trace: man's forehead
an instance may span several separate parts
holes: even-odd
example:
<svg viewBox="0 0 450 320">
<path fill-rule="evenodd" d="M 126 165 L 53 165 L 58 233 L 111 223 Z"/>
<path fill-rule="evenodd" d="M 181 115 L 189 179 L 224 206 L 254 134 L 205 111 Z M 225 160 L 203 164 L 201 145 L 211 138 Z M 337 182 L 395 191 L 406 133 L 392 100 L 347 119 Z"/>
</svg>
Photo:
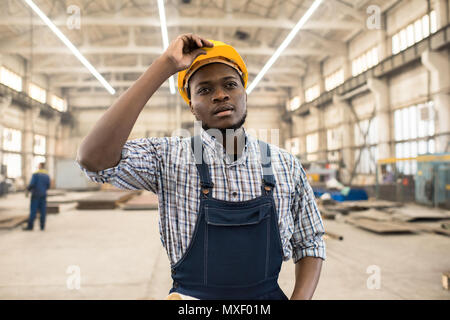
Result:
<svg viewBox="0 0 450 320">
<path fill-rule="evenodd" d="M 196 71 L 194 73 L 191 77 L 190 82 L 193 84 L 199 84 L 207 82 L 211 82 L 217 80 L 222 80 L 228 78 L 234 78 L 239 79 L 240 77 L 236 70 L 229 66 L 225 64 L 217 63 L 213 63 L 200 68 Z M 218 69 L 211 73 L 208 69 L 212 68 Z"/>
</svg>

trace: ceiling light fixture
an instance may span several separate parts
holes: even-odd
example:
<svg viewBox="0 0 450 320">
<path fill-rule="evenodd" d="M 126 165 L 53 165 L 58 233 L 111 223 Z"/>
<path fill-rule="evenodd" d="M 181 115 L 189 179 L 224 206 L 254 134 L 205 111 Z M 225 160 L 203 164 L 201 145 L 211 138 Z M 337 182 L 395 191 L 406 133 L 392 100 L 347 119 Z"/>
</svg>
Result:
<svg viewBox="0 0 450 320">
<path fill-rule="evenodd" d="M 268 70 L 275 62 L 279 57 L 285 48 L 288 46 L 300 29 L 307 21 L 314 12 L 318 7 L 323 0 L 315 0 L 311 6 L 301 18 L 288 35 L 276 51 L 264 66 L 246 90 L 247 94 L 250 94 L 253 89 L 255 88 L 259 81 L 263 78 L 265 74 Z"/>
<path fill-rule="evenodd" d="M 111 95 L 115 94 L 115 90 L 103 77 L 90 63 L 80 52 L 56 26 L 51 21 L 40 9 L 32 0 L 24 0 L 26 4 L 28 4 L 33 10 L 47 25 L 57 36 L 70 50 L 75 56 L 92 74 L 107 90 Z"/>
<path fill-rule="evenodd" d="M 164 0 L 158 0 L 158 6 L 161 25 L 162 38 L 164 51 L 166 50 L 169 44 L 168 38 L 168 34 L 166 22 L 165 11 L 164 4 Z M 169 83 L 170 91 L 171 95 L 176 93 L 174 80 L 173 75 L 169 77 Z"/>
</svg>

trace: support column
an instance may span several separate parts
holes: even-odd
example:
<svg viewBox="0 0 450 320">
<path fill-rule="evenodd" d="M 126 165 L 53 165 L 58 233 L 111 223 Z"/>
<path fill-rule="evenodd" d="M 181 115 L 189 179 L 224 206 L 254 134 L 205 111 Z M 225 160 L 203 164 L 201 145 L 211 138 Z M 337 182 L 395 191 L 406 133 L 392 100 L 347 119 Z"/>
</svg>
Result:
<svg viewBox="0 0 450 320">
<path fill-rule="evenodd" d="M 448 0 L 434 0 L 434 7 L 436 14 L 436 18 L 437 28 L 438 30 L 443 27 L 447 25 L 449 21 L 448 22 L 449 16 L 448 18 L 449 10 L 449 4 Z"/>
<path fill-rule="evenodd" d="M 313 107 L 315 108 L 311 108 L 311 114 L 318 119 L 317 127 L 318 133 L 318 161 L 323 160 L 328 161 L 327 152 L 327 134 L 325 126 L 325 117 L 324 110 L 317 107 Z"/>
<path fill-rule="evenodd" d="M 389 93 L 388 86 L 385 80 L 381 80 L 373 78 L 367 79 L 367 85 L 369 89 L 373 94 L 375 101 L 376 114 L 378 126 L 377 130 L 378 136 L 378 159 L 389 158 L 391 157 L 390 147 L 389 144 L 391 137 L 391 129 L 392 127 L 390 119 L 389 106 Z"/>
<path fill-rule="evenodd" d="M 436 145 L 436 152 L 446 152 L 450 151 L 449 142 L 450 144 L 450 96 L 448 92 L 450 85 L 450 67 L 449 56 L 447 52 L 435 52 L 426 50 L 428 51 L 423 53 L 421 59 L 423 64 L 431 73 L 432 80 L 431 83 L 431 90 L 434 104 L 435 116 L 435 133 L 436 137 L 435 141 Z"/>
<path fill-rule="evenodd" d="M 12 100 L 12 98 L 9 94 L 8 96 L 0 97 L 0 144 L 3 144 L 3 138 L 4 120 L 4 116 L 6 112 L 6 110 L 10 107 Z M 0 149 L 0 166 L 3 162 L 3 154 L 1 146 Z"/>
<path fill-rule="evenodd" d="M 23 149 L 22 153 L 23 157 L 22 170 L 25 181 L 27 184 L 33 173 L 32 170 L 33 151 L 34 143 L 34 134 L 35 130 L 34 125 L 38 118 L 40 113 L 40 107 L 32 107 L 34 108 L 27 109 L 25 113 L 25 122 L 24 129 L 25 127 L 23 138 Z"/>
<path fill-rule="evenodd" d="M 378 61 L 381 61 L 387 57 L 390 56 L 389 48 L 386 34 L 386 30 L 381 29 L 383 30 L 377 30 L 377 36 L 379 45 L 378 54 Z"/>
<path fill-rule="evenodd" d="M 350 106 L 347 100 L 337 95 L 333 95 L 333 104 L 339 108 L 339 111 L 342 116 L 341 129 L 342 140 L 341 141 L 341 160 L 343 164 L 343 168 L 341 168 L 339 174 L 340 182 L 344 184 L 348 184 L 350 180 L 351 176 L 352 169 L 354 165 L 354 153 L 352 149 L 354 142 L 353 126 L 352 126 Z"/>
<path fill-rule="evenodd" d="M 305 124 L 304 118 L 301 116 L 294 115 L 292 118 L 292 122 L 293 130 L 292 130 L 294 138 L 298 138 L 300 142 L 299 143 L 299 152 L 301 156 L 301 160 L 307 160 L 305 159 L 306 151 L 306 140 L 305 127 L 304 122 Z"/>
<path fill-rule="evenodd" d="M 346 53 L 345 53 L 343 66 L 344 74 L 344 81 L 348 80 L 348 79 L 352 78 L 352 63 L 349 57 L 349 51 L 348 44 L 346 48 Z"/>
<path fill-rule="evenodd" d="M 47 169 L 49 173 L 52 182 L 55 181 L 56 175 L 56 143 L 58 139 L 58 134 L 60 123 L 61 118 L 60 114 L 55 114 L 52 118 L 48 120 L 48 130 L 47 134 L 46 153 L 46 157 Z"/>
</svg>

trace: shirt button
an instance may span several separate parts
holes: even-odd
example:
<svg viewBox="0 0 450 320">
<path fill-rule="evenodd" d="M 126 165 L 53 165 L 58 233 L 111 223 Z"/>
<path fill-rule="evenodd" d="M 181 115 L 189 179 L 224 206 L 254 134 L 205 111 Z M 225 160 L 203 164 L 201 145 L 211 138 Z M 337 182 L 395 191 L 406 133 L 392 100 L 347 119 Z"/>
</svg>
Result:
<svg viewBox="0 0 450 320">
<path fill-rule="evenodd" d="M 236 191 L 232 193 L 232 196 L 235 197 L 237 196 L 237 192 Z"/>
</svg>

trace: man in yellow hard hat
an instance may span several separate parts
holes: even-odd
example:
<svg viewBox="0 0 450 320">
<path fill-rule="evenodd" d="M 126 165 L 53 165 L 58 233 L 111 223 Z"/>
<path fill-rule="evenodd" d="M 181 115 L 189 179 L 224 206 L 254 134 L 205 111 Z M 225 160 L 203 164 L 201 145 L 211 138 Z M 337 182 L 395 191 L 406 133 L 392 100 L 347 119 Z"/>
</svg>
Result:
<svg viewBox="0 0 450 320">
<path fill-rule="evenodd" d="M 77 160 L 84 171 L 93 181 L 101 183 L 107 182 L 124 189 L 147 189 L 159 195 L 160 230 L 161 240 L 170 260 L 173 283 L 170 292 L 201 299 L 288 299 L 277 282 L 283 260 L 293 259 L 296 266 L 296 280 L 291 299 L 311 299 L 319 278 L 322 262 L 325 258 L 324 227 L 312 191 L 300 162 L 285 150 L 259 140 L 247 133 L 243 126 L 247 113 L 247 95 L 245 91 L 248 75 L 245 63 L 233 47 L 219 41 L 208 40 L 193 34 L 183 34 L 172 42 L 168 48 L 128 90 L 109 108 L 83 141 L 78 150 Z M 175 137 L 149 138 L 126 141 L 139 114 L 149 99 L 165 80 L 178 72 L 178 90 L 195 117 L 201 124 L 201 131 L 192 137 L 186 138 Z"/>
</svg>

